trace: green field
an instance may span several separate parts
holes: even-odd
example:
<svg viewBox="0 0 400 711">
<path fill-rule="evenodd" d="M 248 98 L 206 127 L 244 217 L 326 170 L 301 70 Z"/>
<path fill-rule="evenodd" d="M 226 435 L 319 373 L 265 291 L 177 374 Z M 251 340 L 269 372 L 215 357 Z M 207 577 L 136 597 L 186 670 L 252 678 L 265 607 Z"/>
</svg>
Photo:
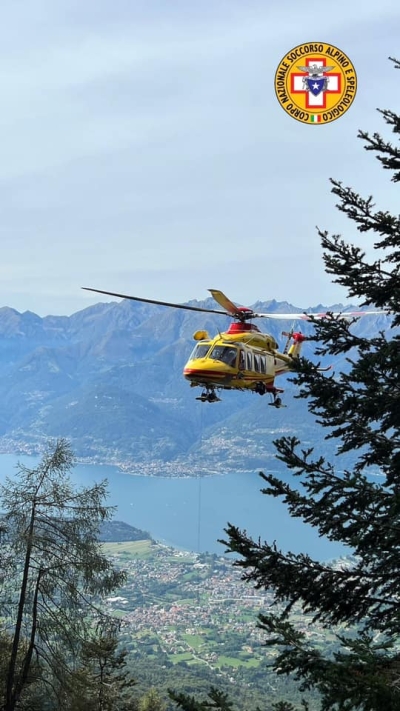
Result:
<svg viewBox="0 0 400 711">
<path fill-rule="evenodd" d="M 145 539 L 147 540 L 142 540 L 127 542 L 103 543 L 102 546 L 103 550 L 106 555 L 121 558 L 126 558 L 147 559 L 152 557 L 155 548 L 154 544 L 151 540 Z"/>
<path fill-rule="evenodd" d="M 178 664 L 178 663 L 183 661 L 185 662 L 189 662 L 193 658 L 191 653 L 189 652 L 183 652 L 181 653 L 174 654 L 172 655 L 168 655 L 169 661 L 170 661 L 174 664 Z"/>
<path fill-rule="evenodd" d="M 191 647 L 197 651 L 198 651 L 201 646 L 204 646 L 204 637 L 203 637 L 199 635 L 190 634 L 186 633 L 187 634 L 182 634 L 182 639 Z"/>
<path fill-rule="evenodd" d="M 242 666 L 249 668 L 257 668 L 260 664 L 260 660 L 256 659 L 248 659 L 246 660 L 234 657 L 230 657 L 222 655 L 218 657 L 217 666 L 221 667 L 226 666 L 234 668 L 238 668 Z"/>
</svg>

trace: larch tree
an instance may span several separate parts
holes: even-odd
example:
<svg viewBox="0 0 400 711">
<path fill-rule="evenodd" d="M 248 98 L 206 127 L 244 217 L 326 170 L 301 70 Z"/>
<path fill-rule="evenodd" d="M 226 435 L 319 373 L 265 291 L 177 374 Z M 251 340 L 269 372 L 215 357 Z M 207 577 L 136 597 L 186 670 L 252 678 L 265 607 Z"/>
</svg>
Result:
<svg viewBox="0 0 400 711">
<path fill-rule="evenodd" d="M 58 687 L 68 694 L 68 681 L 84 642 L 90 634 L 95 620 L 103 615 L 98 604 L 102 596 L 109 593 L 121 585 L 125 578 L 124 573 L 116 571 L 102 551 L 98 536 L 100 524 L 112 517 L 113 509 L 105 504 L 107 489 L 105 481 L 89 487 L 76 487 L 69 478 L 74 459 L 69 445 L 64 439 L 49 448 L 38 465 L 32 469 L 20 464 L 18 472 L 0 488 L 0 509 L 5 530 L 2 539 L 6 560 L 0 587 L 0 608 L 3 632 L 9 639 L 8 656 L 2 659 L 4 674 L 2 681 L 3 711 L 11 711 L 22 706 L 34 672 L 37 685 L 46 685 L 48 696 Z"/>
<path fill-rule="evenodd" d="M 264 493 L 284 501 L 290 514 L 316 529 L 319 535 L 348 546 L 353 555 L 353 565 L 322 563 L 307 555 L 282 551 L 274 542 L 254 540 L 231 523 L 226 529 L 228 550 L 239 557 L 233 564 L 241 568 L 244 579 L 256 587 L 271 590 L 275 604 L 269 613 L 260 615 L 259 624 L 266 632 L 266 643 L 278 649 L 273 666 L 277 673 L 294 675 L 303 690 L 316 689 L 320 694 L 322 709 L 393 711 L 400 708 L 400 339 L 400 216 L 376 208 L 371 197 L 364 198 L 338 181 L 332 180 L 332 191 L 338 201 L 337 207 L 355 224 L 364 239 L 361 247 L 319 229 L 327 273 L 363 306 L 386 310 L 390 316 L 386 330 L 377 330 L 369 337 L 356 336 L 350 322 L 341 317 L 313 322 L 316 356 L 344 356 L 348 367 L 329 376 L 323 374 L 307 359 L 301 358 L 296 365 L 293 381 L 298 387 L 298 394 L 324 431 L 324 436 L 335 444 L 335 454 L 329 458 L 318 453 L 318 447 L 303 447 L 295 435 L 276 440 L 277 456 L 297 479 L 298 486 L 287 482 L 272 474 L 263 473 Z M 359 131 L 366 150 L 375 153 L 380 165 L 396 184 L 400 180 L 400 149 L 377 134 Z M 310 620 L 336 632 L 337 646 L 330 654 L 311 642 L 305 631 L 294 624 L 292 612 L 294 607 Z M 381 110 L 381 115 L 394 134 L 400 134 L 400 116 L 389 110 Z M 398 70 L 398 60 L 391 60 Z"/>
<path fill-rule="evenodd" d="M 166 705 L 156 688 L 152 687 L 140 698 L 138 705 L 138 711 L 166 711 L 167 709 Z"/>
</svg>

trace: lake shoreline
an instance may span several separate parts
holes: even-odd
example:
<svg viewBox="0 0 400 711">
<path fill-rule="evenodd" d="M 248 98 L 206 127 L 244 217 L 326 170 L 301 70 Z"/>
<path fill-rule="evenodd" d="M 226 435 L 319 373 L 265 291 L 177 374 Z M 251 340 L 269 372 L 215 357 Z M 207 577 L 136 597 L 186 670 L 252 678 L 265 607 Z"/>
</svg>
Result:
<svg viewBox="0 0 400 711">
<path fill-rule="evenodd" d="M 228 475 L 234 473 L 252 474 L 256 470 L 229 466 L 219 468 L 195 465 L 189 460 L 172 461 L 154 460 L 146 462 L 123 461 L 112 456 L 102 458 L 94 457 L 81 457 L 75 456 L 76 465 L 103 467 L 115 467 L 122 473 L 131 476 L 146 476 L 156 478 L 199 478 Z M 2 447 L 0 439 L 0 455 L 35 458 L 40 459 L 46 449 L 45 446 L 28 445 L 21 442 Z M 160 470 L 164 473 L 156 473 Z"/>
</svg>

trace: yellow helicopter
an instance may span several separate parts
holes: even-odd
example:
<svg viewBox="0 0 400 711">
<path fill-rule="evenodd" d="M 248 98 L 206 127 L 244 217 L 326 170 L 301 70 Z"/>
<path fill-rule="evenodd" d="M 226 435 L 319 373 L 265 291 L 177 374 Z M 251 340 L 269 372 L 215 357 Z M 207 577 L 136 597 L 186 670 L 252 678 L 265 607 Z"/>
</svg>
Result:
<svg viewBox="0 0 400 711">
<path fill-rule="evenodd" d="M 263 395 L 269 393 L 272 399 L 271 406 L 283 407 L 280 395 L 284 390 L 276 387 L 274 383 L 276 376 L 292 371 L 294 359 L 299 357 L 302 345 L 307 338 L 300 332 L 282 332 L 287 339 L 282 352 L 273 336 L 261 332 L 255 324 L 248 322 L 255 318 L 267 318 L 297 320 L 307 320 L 338 316 L 349 318 L 371 314 L 387 313 L 382 311 L 361 311 L 336 314 L 274 313 L 256 313 L 251 308 L 237 306 L 219 290 L 209 289 L 213 298 L 224 310 L 212 309 L 143 298 L 86 287 L 81 287 L 85 290 L 125 299 L 194 311 L 212 313 L 233 317 L 234 321 L 230 325 L 227 331 L 210 338 L 209 334 L 203 330 L 195 331 L 193 338 L 197 342 L 183 370 L 183 374 L 192 387 L 202 386 L 203 392 L 197 399 L 203 402 L 215 402 L 220 401 L 216 391 L 223 390 L 246 390 Z M 330 370 L 331 366 L 319 370 Z"/>
</svg>

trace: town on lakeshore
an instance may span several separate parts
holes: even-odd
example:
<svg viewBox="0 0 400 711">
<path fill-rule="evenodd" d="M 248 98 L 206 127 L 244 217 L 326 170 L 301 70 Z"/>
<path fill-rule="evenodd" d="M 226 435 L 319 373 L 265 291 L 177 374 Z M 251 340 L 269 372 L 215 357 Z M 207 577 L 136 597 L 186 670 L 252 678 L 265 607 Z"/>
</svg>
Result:
<svg viewBox="0 0 400 711">
<path fill-rule="evenodd" d="M 124 588 L 106 600 L 107 610 L 120 619 L 125 643 L 140 657 L 144 654 L 163 659 L 173 664 L 181 663 L 206 665 L 233 681 L 240 668 L 265 668 L 272 655 L 276 655 L 276 650 L 264 646 L 266 633 L 257 626 L 258 613 L 267 613 L 274 597 L 268 592 L 256 590 L 241 579 L 241 572 L 228 557 L 182 551 L 148 540 L 103 544 L 106 552 L 118 566 L 125 570 L 128 577 Z M 329 634 L 299 611 L 296 621 L 316 646 L 327 644 Z"/>
<path fill-rule="evenodd" d="M 234 466 L 226 463 L 211 462 L 207 465 L 202 458 L 202 463 L 189 457 L 184 457 L 169 461 L 165 461 L 158 459 L 137 462 L 121 458 L 119 452 L 112 452 L 107 448 L 103 450 L 100 447 L 97 456 L 80 456 L 75 458 L 78 464 L 101 466 L 103 465 L 116 467 L 122 472 L 133 476 L 172 477 L 177 477 L 181 478 L 220 475 L 232 472 L 239 473 L 247 473 L 254 470 L 248 468 L 244 468 L 238 465 Z M 0 454 L 14 454 L 18 456 L 30 456 L 34 457 L 41 456 L 48 446 L 48 439 L 35 443 L 3 436 L 0 440 Z M 213 443 L 216 447 L 219 443 Z"/>
</svg>

